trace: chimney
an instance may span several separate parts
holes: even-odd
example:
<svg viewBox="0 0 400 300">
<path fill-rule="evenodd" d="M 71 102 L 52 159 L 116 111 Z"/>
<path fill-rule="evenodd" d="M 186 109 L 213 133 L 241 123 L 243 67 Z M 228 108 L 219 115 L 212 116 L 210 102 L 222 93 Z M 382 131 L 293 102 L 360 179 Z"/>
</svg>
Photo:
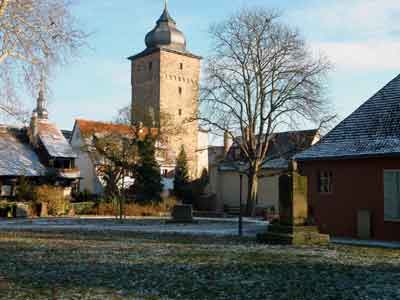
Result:
<svg viewBox="0 0 400 300">
<path fill-rule="evenodd" d="M 232 145 L 232 139 L 227 131 L 225 131 L 224 134 L 224 155 L 225 157 L 228 153 Z"/>
<path fill-rule="evenodd" d="M 37 113 L 34 111 L 31 118 L 30 125 L 28 131 L 28 135 L 30 143 L 35 146 L 37 145 L 37 141 L 38 129 L 37 122 L 38 120 Z"/>
</svg>

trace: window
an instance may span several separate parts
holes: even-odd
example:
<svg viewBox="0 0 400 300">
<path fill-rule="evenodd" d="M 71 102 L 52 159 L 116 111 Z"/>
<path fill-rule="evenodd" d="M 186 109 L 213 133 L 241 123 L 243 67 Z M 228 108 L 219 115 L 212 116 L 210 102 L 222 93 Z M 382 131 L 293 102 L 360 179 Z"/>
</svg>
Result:
<svg viewBox="0 0 400 300">
<path fill-rule="evenodd" d="M 330 171 L 321 171 L 319 172 L 318 181 L 319 193 L 331 193 L 332 191 L 332 178 L 333 180 L 332 172 Z"/>
<path fill-rule="evenodd" d="M 183 70 L 183 63 L 180 63 L 180 70 Z"/>
<path fill-rule="evenodd" d="M 5 197 L 13 195 L 12 194 L 12 186 L 10 185 L 2 185 L 1 188 L 1 196 L 5 196 Z"/>
<path fill-rule="evenodd" d="M 149 71 L 151 71 L 153 67 L 153 63 L 151 62 L 149 62 Z"/>
<path fill-rule="evenodd" d="M 179 109 L 178 112 L 179 116 L 183 115 L 182 114 L 182 109 Z"/>
<path fill-rule="evenodd" d="M 179 95 L 182 95 L 182 87 L 179 87 L 178 89 Z"/>
<path fill-rule="evenodd" d="M 384 173 L 384 220 L 391 220 L 400 219 L 400 171 L 393 171 L 385 170 Z"/>
</svg>

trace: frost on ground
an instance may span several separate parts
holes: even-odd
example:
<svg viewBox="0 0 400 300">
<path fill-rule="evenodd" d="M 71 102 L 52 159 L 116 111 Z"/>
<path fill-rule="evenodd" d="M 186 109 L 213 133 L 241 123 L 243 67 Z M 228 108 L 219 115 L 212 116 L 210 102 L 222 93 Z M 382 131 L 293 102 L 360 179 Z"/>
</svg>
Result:
<svg viewBox="0 0 400 300">
<path fill-rule="evenodd" d="M 268 246 L 256 244 L 249 238 L 239 239 L 231 237 L 203 236 L 193 236 L 106 231 L 102 232 L 78 232 L 62 230 L 48 232 L 0 231 L 0 299 L 155 299 L 236 299 L 240 300 L 275 299 L 400 299 L 400 252 L 395 250 L 338 246 L 319 248 Z"/>
<path fill-rule="evenodd" d="M 91 218 L 78 219 L 74 218 L 69 219 L 55 218 L 47 219 L 25 219 L 20 220 L 16 219 L 0 222 L 0 230 L 43 230 L 48 231 L 50 230 L 101 231 L 140 232 L 147 233 L 167 233 L 191 235 L 229 236 L 238 235 L 238 228 L 237 219 L 216 219 L 198 218 L 194 224 L 182 224 L 166 223 L 166 219 L 160 218 L 138 218 L 125 220 L 122 224 L 118 221 L 114 219 L 98 218 L 91 219 Z M 256 236 L 257 233 L 265 231 L 267 227 L 267 223 L 263 221 L 255 219 L 245 219 L 243 228 L 245 236 Z"/>
</svg>

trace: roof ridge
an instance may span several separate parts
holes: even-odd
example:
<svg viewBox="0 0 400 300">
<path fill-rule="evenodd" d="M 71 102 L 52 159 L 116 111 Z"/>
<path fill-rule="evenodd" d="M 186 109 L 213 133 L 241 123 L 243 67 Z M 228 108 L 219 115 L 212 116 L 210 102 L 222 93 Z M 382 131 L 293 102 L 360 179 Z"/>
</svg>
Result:
<svg viewBox="0 0 400 300">
<path fill-rule="evenodd" d="M 309 149 L 296 156 L 296 159 L 303 160 L 364 157 L 396 155 L 400 155 L 400 74 L 392 79 L 365 101 L 354 111 L 337 125 L 317 143 Z"/>
<path fill-rule="evenodd" d="M 400 80 L 400 74 L 396 76 L 387 83 L 370 97 L 366 100 L 356 109 L 350 114 L 340 122 L 321 139 L 317 144 L 321 143 L 325 140 L 328 139 L 331 134 L 332 133 L 340 126 L 347 121 L 355 114 L 364 107 L 377 96 L 386 89 L 392 84 L 397 81 Z"/>
</svg>

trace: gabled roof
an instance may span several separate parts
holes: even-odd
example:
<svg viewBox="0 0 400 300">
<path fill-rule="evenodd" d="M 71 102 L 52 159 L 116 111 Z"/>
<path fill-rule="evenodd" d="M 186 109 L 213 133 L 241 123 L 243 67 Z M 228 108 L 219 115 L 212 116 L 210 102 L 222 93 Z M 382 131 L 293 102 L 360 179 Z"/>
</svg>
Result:
<svg viewBox="0 0 400 300">
<path fill-rule="evenodd" d="M 0 176 L 17 176 L 36 177 L 45 175 L 46 169 L 40 162 L 39 158 L 27 140 L 23 140 L 22 134 L 19 134 L 19 130 L 3 129 L 0 133 Z"/>
<path fill-rule="evenodd" d="M 318 129 L 311 129 L 313 130 L 291 131 L 274 133 L 271 138 L 271 143 L 265 160 L 261 167 L 265 170 L 278 170 L 287 169 L 290 161 L 294 155 L 311 147 L 319 137 L 319 133 Z M 237 170 L 237 165 L 241 162 L 235 158 L 235 150 L 239 147 L 234 144 L 229 151 L 228 156 L 226 161 L 220 165 L 220 170 Z"/>
<path fill-rule="evenodd" d="M 294 158 L 301 161 L 306 160 L 339 159 L 385 156 L 396 156 L 400 155 L 400 75 L 395 78 L 368 100 L 324 137 L 321 141 L 311 148 L 299 154 Z"/>
<path fill-rule="evenodd" d="M 294 155 L 303 151 L 311 147 L 319 137 L 319 129 L 310 129 L 312 130 L 291 131 L 274 133 L 271 139 L 271 144 L 268 150 L 267 159 L 281 159 L 283 158 L 287 160 L 291 159 Z"/>
<path fill-rule="evenodd" d="M 96 134 L 114 134 L 131 135 L 135 133 L 134 127 L 127 125 L 102 122 L 89 120 L 77 119 L 75 126 L 78 126 L 81 134 L 84 137 L 90 137 Z"/>
<path fill-rule="evenodd" d="M 68 142 L 71 138 L 72 136 L 72 131 L 70 130 L 61 130 L 62 133 Z"/>
<path fill-rule="evenodd" d="M 85 138 L 90 138 L 94 135 L 110 135 L 114 134 L 132 136 L 138 134 L 140 138 L 144 138 L 150 131 L 153 136 L 155 136 L 159 133 L 157 128 L 149 128 L 145 127 L 138 129 L 136 127 L 128 125 L 103 122 L 87 120 L 77 119 L 74 127 L 74 131 L 78 127 L 81 135 Z"/>
<path fill-rule="evenodd" d="M 295 154 L 299 153 L 312 146 L 319 137 L 319 129 L 312 129 L 310 130 L 290 131 L 273 133 L 270 139 L 270 143 L 266 157 L 266 160 L 270 160 L 280 158 L 291 159 Z M 241 137 L 237 137 L 228 154 L 228 158 L 233 159 L 235 149 L 239 148 L 238 143 L 242 142 L 241 141 Z"/>
<path fill-rule="evenodd" d="M 38 134 L 39 138 L 49 155 L 55 158 L 76 158 L 77 156 L 73 150 L 71 146 L 62 133 L 57 127 L 56 125 L 46 120 L 37 120 L 37 126 Z"/>
</svg>

